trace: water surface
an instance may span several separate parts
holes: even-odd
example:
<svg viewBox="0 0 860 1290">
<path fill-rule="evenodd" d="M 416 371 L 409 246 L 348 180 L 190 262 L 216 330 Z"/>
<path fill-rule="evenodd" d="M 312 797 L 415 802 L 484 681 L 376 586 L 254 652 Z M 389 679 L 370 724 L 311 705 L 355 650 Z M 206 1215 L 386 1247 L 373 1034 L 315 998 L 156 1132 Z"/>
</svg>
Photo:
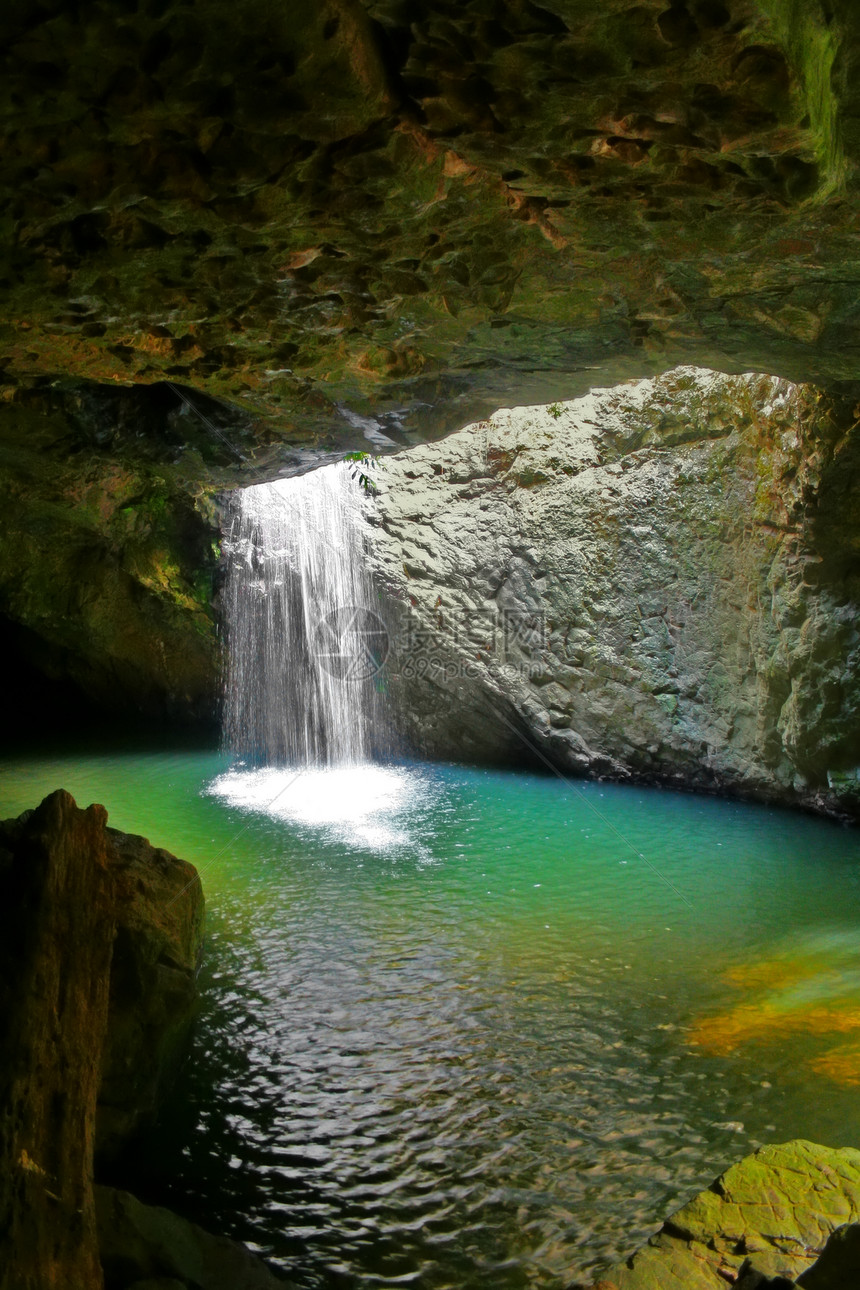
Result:
<svg viewBox="0 0 860 1290">
<path fill-rule="evenodd" d="M 244 774 L 215 753 L 185 750 L 17 758 L 0 767 L 2 815 L 15 814 L 62 785 L 82 803 L 105 802 L 113 825 L 146 835 L 201 867 L 208 906 L 202 1013 L 191 1059 L 161 1123 L 134 1158 L 137 1191 L 258 1246 L 302 1287 L 562 1287 L 631 1251 L 671 1209 L 758 1143 L 802 1136 L 833 1145 L 860 1145 L 860 945 L 857 938 L 859 834 L 803 815 L 714 799 L 440 765 L 344 772 Z"/>
</svg>

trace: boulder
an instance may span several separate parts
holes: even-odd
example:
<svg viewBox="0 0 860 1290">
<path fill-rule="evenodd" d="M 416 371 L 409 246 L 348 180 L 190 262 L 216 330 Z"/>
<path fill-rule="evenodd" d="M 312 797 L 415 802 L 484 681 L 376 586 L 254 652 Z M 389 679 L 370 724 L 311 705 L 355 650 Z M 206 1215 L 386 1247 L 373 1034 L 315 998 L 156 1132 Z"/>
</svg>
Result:
<svg viewBox="0 0 860 1290">
<path fill-rule="evenodd" d="M 860 440 L 852 407 L 767 376 L 728 377 L 681 367 L 654 381 L 642 381 L 550 407 L 511 407 L 436 444 L 384 459 L 368 515 L 368 543 L 384 595 L 393 649 L 385 674 L 397 722 L 421 753 L 440 759 L 550 763 L 565 772 L 731 792 L 857 816 L 860 811 L 860 595 L 853 552 L 860 538 L 853 498 L 860 483 Z"/>
<path fill-rule="evenodd" d="M 35 810 L 0 824 L 0 1169 L 0 1290 L 103 1290 L 228 1290 L 283 1290 L 284 1285 L 245 1247 L 207 1232 L 164 1209 L 143 1205 L 128 1193 L 92 1186 L 97 1109 L 103 1152 L 111 1152 L 151 1117 L 179 1058 L 196 999 L 195 976 L 202 936 L 203 896 L 196 869 L 143 839 L 108 828 L 104 806 L 79 810 L 70 794 L 58 789 Z"/>
<path fill-rule="evenodd" d="M 94 1029 L 90 1038 L 82 1040 L 83 1022 L 68 1043 L 84 1043 L 101 1064 L 95 1131 L 97 1152 L 102 1159 L 108 1158 L 152 1119 L 181 1059 L 197 1004 L 196 976 L 203 937 L 204 899 L 195 867 L 139 837 L 106 827 L 107 814 L 101 805 L 82 813 L 67 792 L 58 791 L 46 799 L 37 810 L 0 824 L 0 843 L 8 856 L 6 879 L 18 890 L 26 869 L 31 882 L 75 884 L 77 878 L 56 877 L 33 868 L 30 857 L 34 846 L 61 848 L 63 863 L 87 875 L 96 864 L 104 903 L 94 905 L 92 917 L 99 915 L 99 938 L 108 942 L 105 982 L 109 984 L 106 1030 Z M 36 933 L 21 916 L 22 900 L 12 894 L 5 906 L 16 942 Z M 50 944 L 51 971 L 66 973 L 66 959 L 74 956 L 74 943 L 56 939 Z M 4 979 L 18 980 L 17 969 Z"/>
<path fill-rule="evenodd" d="M 745 1275 L 744 1290 L 798 1283 L 813 1290 L 848 1289 L 853 1281 L 823 1280 L 826 1271 L 810 1270 L 836 1228 L 860 1221 L 860 1151 L 851 1148 L 831 1149 L 798 1139 L 784 1144 L 763 1147 L 728 1170 L 663 1224 L 659 1232 L 624 1264 L 607 1271 L 591 1290 L 722 1290 Z M 841 1267 L 840 1258 L 855 1258 L 854 1235 L 834 1247 L 831 1267 Z"/>
<path fill-rule="evenodd" d="M 104 1269 L 106 1290 L 270 1290 L 288 1290 L 288 1283 L 274 1276 L 260 1259 L 240 1244 L 211 1234 L 165 1209 L 143 1204 L 127 1192 L 105 1187 L 95 1187 L 100 1252 Z"/>
<path fill-rule="evenodd" d="M 202 943 L 204 904 L 200 880 L 193 866 L 152 845 L 144 838 L 108 829 L 105 843 L 114 884 L 116 929 L 110 980 L 110 999 L 97 1114 L 96 1150 L 100 1158 L 110 1157 L 133 1135 L 153 1119 L 181 1059 L 197 1004 L 196 975 Z"/>
</svg>

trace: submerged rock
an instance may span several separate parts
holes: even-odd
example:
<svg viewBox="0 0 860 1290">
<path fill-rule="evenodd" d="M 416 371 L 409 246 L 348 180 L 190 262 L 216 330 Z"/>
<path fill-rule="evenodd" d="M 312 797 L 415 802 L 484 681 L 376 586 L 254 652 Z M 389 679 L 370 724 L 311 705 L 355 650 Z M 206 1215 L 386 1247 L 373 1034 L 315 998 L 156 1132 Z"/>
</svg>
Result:
<svg viewBox="0 0 860 1290">
<path fill-rule="evenodd" d="M 860 809 L 860 594 L 853 553 L 860 538 L 852 492 L 860 479 L 860 443 L 852 411 L 812 390 L 764 376 L 730 377 L 683 367 L 655 381 L 642 381 L 548 408 L 510 408 L 435 445 L 386 459 L 379 474 L 381 491 L 369 514 L 371 553 L 386 595 L 394 647 L 387 675 L 393 706 L 415 746 L 434 757 L 543 762 L 573 773 L 652 780 L 855 813 Z"/>
<path fill-rule="evenodd" d="M 744 1290 L 791 1285 L 795 1281 L 812 1290 L 845 1290 L 854 1282 L 818 1279 L 819 1272 L 810 1270 L 836 1228 L 860 1220 L 860 1151 L 851 1148 L 831 1149 L 800 1140 L 764 1147 L 724 1172 L 703 1192 L 669 1218 L 650 1242 L 621 1266 L 608 1270 L 591 1290 L 723 1290 L 743 1275 Z M 838 1266 L 838 1256 L 834 1247 L 833 1265 Z"/>
<path fill-rule="evenodd" d="M 107 1290 L 278 1290 L 288 1290 L 288 1283 L 276 1277 L 257 1256 L 240 1244 L 212 1234 L 166 1209 L 143 1204 L 127 1192 L 104 1187 L 95 1187 L 100 1252 Z"/>
</svg>

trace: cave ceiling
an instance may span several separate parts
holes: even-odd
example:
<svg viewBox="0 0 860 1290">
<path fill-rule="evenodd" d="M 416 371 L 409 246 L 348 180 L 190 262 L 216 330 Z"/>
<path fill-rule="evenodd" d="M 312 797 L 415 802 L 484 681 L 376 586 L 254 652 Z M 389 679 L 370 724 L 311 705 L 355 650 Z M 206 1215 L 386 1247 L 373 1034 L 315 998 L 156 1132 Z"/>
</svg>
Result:
<svg viewBox="0 0 860 1290">
<path fill-rule="evenodd" d="M 856 166 L 860 152 L 860 5 L 846 0 L 436 0 L 139 0 L 6 0 L 2 29 L 2 292 L 0 296 L 0 390 L 7 404 L 86 399 L 108 408 L 135 404 L 181 412 L 194 390 L 221 428 L 233 421 L 239 471 L 249 458 L 272 473 L 278 460 L 309 461 L 366 444 L 377 426 L 397 444 L 432 438 L 506 403 L 545 401 L 688 362 L 730 371 L 756 369 L 826 385 L 860 378 L 860 259 Z"/>
</svg>

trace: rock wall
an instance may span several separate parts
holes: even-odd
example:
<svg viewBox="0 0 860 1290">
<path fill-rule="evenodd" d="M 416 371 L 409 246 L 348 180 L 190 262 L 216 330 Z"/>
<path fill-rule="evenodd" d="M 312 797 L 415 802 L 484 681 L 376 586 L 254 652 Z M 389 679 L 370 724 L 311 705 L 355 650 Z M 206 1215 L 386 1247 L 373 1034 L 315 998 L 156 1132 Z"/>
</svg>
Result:
<svg viewBox="0 0 860 1290">
<path fill-rule="evenodd" d="M 358 448 L 388 451 L 437 438 L 512 401 L 541 402 L 694 361 L 736 373 L 751 367 L 825 385 L 860 379 L 859 263 L 856 234 L 860 153 L 860 13 L 854 0 L 465 0 L 323 0 L 278 7 L 267 0 L 159 0 L 118 10 L 105 0 L 4 5 L 0 23 L 0 664 L 30 702 L 20 705 L 19 726 L 41 725 L 65 705 L 76 723 L 95 707 L 151 720 L 207 721 L 216 705 L 219 663 L 212 594 L 213 491 L 301 471 Z"/>
<path fill-rule="evenodd" d="M 194 867 L 160 848 L 153 848 L 145 838 L 107 829 L 107 849 L 113 886 L 116 929 L 111 962 L 108 1020 L 102 1056 L 96 1127 L 96 1152 L 101 1159 L 114 1155 L 127 1141 L 153 1121 L 181 1061 L 198 1002 L 196 979 L 203 942 L 204 902 L 200 880 Z"/>
<path fill-rule="evenodd" d="M 688 368 L 560 405 L 504 410 L 437 445 L 386 459 L 378 474 L 380 493 L 369 509 L 371 548 L 394 638 L 387 676 L 392 704 L 413 747 L 437 757 L 547 761 L 572 773 L 660 781 L 856 813 L 860 804 L 860 581 L 856 559 L 860 530 L 852 495 L 860 468 L 860 443 L 852 408 L 814 390 L 763 376 L 728 378 Z"/>
<path fill-rule="evenodd" d="M 0 834 L 0 1052 L 0 1287 L 4 1290 L 97 1290 L 101 1285 L 92 1181 L 92 1158 L 101 1051 L 107 1018 L 109 973 L 114 930 L 104 808 L 97 805 L 80 812 L 69 795 L 59 792 L 46 799 L 28 818 L 5 823 Z"/>
<path fill-rule="evenodd" d="M 101 710 L 126 719 L 212 721 L 216 712 L 220 655 L 213 600 L 219 534 L 216 508 L 204 491 L 229 476 L 230 450 L 167 390 L 122 391 L 74 385 L 17 392 L 0 405 L 0 662 L 6 682 L 6 735 L 62 721 L 79 726 Z"/>
</svg>

